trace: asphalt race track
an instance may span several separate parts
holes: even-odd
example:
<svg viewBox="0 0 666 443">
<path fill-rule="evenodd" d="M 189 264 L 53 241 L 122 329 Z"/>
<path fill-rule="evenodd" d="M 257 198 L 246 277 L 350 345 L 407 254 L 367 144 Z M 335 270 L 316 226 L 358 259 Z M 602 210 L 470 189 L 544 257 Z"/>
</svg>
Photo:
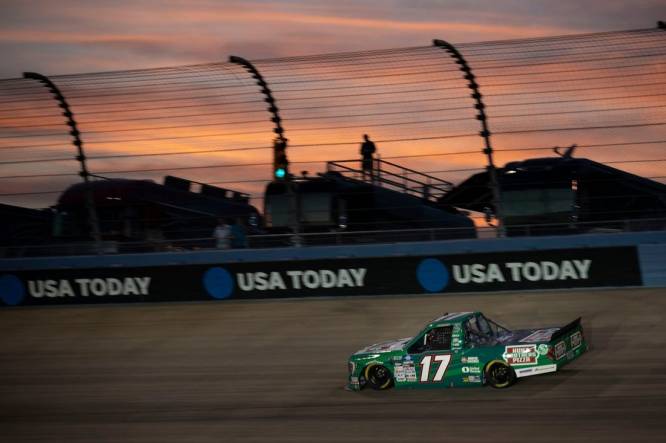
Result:
<svg viewBox="0 0 666 443">
<path fill-rule="evenodd" d="M 543 441 L 594 442 L 663 441 L 666 425 L 666 290 L 621 290 L 479 295 L 475 294 L 237 302 L 219 302 L 0 309 L 0 442 L 104 442 L 109 441 L 154 442 L 277 442 L 408 442 L 431 441 L 472 442 L 530 442 Z M 475 388 L 423 391 L 345 392 L 346 357 L 358 348 L 382 340 L 413 335 L 423 324 L 444 311 L 478 310 L 511 328 L 562 325 L 582 314 L 586 337 L 594 349 L 561 372 L 524 379 L 510 389 Z"/>
</svg>

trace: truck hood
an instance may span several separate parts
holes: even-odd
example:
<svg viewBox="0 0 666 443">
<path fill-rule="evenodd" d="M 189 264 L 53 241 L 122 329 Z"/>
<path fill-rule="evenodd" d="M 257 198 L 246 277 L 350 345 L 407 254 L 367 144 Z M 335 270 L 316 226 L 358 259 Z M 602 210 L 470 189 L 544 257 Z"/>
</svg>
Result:
<svg viewBox="0 0 666 443">
<path fill-rule="evenodd" d="M 381 354 L 396 351 L 403 350 L 405 346 L 413 337 L 402 338 L 402 339 L 387 341 L 371 345 L 364 348 L 356 352 L 354 355 L 362 354 L 375 353 Z"/>
</svg>

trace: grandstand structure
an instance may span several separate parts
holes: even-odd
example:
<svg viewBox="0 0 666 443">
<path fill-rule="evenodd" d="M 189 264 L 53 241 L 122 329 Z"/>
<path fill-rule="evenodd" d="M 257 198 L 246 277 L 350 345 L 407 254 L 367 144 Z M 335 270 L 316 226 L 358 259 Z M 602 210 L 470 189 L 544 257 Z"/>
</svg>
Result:
<svg viewBox="0 0 666 443">
<path fill-rule="evenodd" d="M 473 219 L 479 229 L 488 221 L 490 234 L 502 236 L 512 232 L 538 233 L 539 229 L 505 229 L 502 179 L 521 162 L 557 157 L 552 147 L 577 145 L 575 156 L 597 171 L 588 180 L 614 182 L 601 175 L 614 171 L 632 183 L 604 187 L 603 217 L 596 215 L 594 229 L 624 229 L 645 216 L 658 222 L 638 225 L 661 229 L 666 213 L 663 166 L 666 162 L 666 30 L 662 21 L 655 28 L 524 39 L 452 44 L 435 35 L 432 44 L 416 47 L 255 60 L 232 56 L 228 61 L 152 69 L 65 75 L 26 74 L 23 78 L 0 80 L 0 205 L 6 226 L 4 242 L 13 246 L 56 243 L 54 223 L 64 211 L 59 201 L 69 188 L 92 189 L 96 181 L 128 180 L 161 183 L 164 176 L 176 175 L 210 193 L 217 188 L 250 198 L 241 214 L 221 212 L 221 207 L 236 207 L 228 201 L 208 199 L 210 207 L 194 211 L 179 207 L 173 212 L 195 221 L 202 217 L 235 217 L 265 210 L 266 188 L 272 183 L 276 142 L 287 152 L 293 180 L 310 180 L 330 172 L 331 165 L 353 171 L 361 166 L 336 161 L 357 158 L 363 134 L 369 134 L 376 143 L 381 162 L 399 167 L 406 184 L 428 178 L 438 196 L 406 187 L 404 192 L 421 197 L 428 205 L 455 208 Z M 78 237 L 103 243 L 106 212 L 96 210 L 102 197 L 84 193 L 81 202 L 87 226 Z M 577 179 L 570 175 L 565 180 L 571 194 L 558 200 L 557 224 L 577 223 Z M 179 226 L 178 239 L 200 237 L 210 224 L 169 220 L 168 224 Z M 522 196 L 527 206 L 540 206 L 548 192 L 526 193 Z M 515 219 L 514 225 L 549 224 L 555 218 Z M 359 232 L 391 228 L 370 220 L 356 228 Z M 519 185 L 527 188 L 547 175 L 533 173 Z M 160 226 L 165 210 L 145 221 Z M 285 192 L 298 193 L 297 187 L 285 186 Z M 266 230 L 259 235 L 279 235 Z M 299 214 L 290 225 L 298 226 Z M 443 224 L 428 229 L 447 229 Z M 614 195 L 613 186 L 623 189 Z"/>
</svg>

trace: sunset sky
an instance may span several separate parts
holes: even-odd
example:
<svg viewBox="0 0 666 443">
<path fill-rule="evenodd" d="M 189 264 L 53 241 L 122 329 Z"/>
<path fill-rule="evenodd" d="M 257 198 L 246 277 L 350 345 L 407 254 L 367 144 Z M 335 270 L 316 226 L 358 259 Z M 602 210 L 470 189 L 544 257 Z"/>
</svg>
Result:
<svg viewBox="0 0 666 443">
<path fill-rule="evenodd" d="M 291 1 L 255 0 L 1 0 L 0 29 L 0 78 L 17 77 L 24 71 L 35 71 L 52 74 L 143 68 L 221 61 L 233 53 L 251 59 L 424 45 L 437 38 L 459 43 L 514 38 L 645 28 L 654 27 L 656 20 L 665 19 L 663 0 L 412 0 L 295 0 Z"/>
<path fill-rule="evenodd" d="M 542 155 L 548 147 L 577 143 L 583 145 L 640 143 L 628 150 L 590 148 L 579 155 L 606 162 L 663 158 L 665 144 L 651 143 L 664 139 L 666 73 L 659 41 L 645 40 L 636 63 L 587 61 L 595 45 L 544 46 L 540 49 L 559 69 L 512 70 L 493 62 L 493 53 L 476 42 L 653 28 L 663 12 L 663 1 L 471 1 L 306 1 L 121 0 L 75 1 L 0 0 L 2 11 L 0 18 L 0 79 L 19 78 L 24 70 L 53 75 L 68 97 L 79 122 L 90 157 L 166 153 L 170 155 L 91 160 L 91 171 L 116 177 L 149 178 L 159 181 L 168 173 L 252 193 L 261 208 L 261 192 L 270 173 L 271 126 L 255 84 L 241 68 L 227 63 L 230 54 L 256 61 L 276 94 L 291 145 L 289 158 L 296 163 L 293 170 L 321 171 L 326 160 L 356 158 L 362 133 L 370 132 L 385 158 L 457 183 L 485 165 L 474 109 L 456 66 L 439 50 L 429 47 L 434 37 L 462 45 L 476 68 L 487 101 L 496 150 L 539 148 L 543 151 L 498 153 L 498 165 L 514 159 Z M 40 207 L 52 204 L 59 191 L 77 180 L 77 162 L 59 160 L 41 164 L 42 160 L 70 158 L 72 149 L 57 108 L 40 86 L 25 80 L 0 82 L 0 99 L 9 103 L 0 112 L 0 149 L 0 162 L 17 162 L 0 166 L 0 194 L 38 194 L 5 196 L 0 202 Z M 372 54 L 379 63 L 369 64 L 365 55 L 349 55 L 332 64 L 328 58 L 273 61 L 260 60 L 294 56 L 415 47 L 397 55 Z M 120 80 L 113 76 L 66 77 L 60 75 L 205 64 L 217 64 L 171 71 L 149 71 Z M 620 168 L 662 181 L 664 163 L 616 164 Z M 583 125 L 599 126 L 627 123 L 647 126 L 608 131 L 547 132 L 553 128 Z M 497 47 L 509 55 L 518 61 L 526 46 L 506 44 Z M 205 95 L 211 90 L 235 92 L 215 98 Z M 609 50 L 622 54 L 625 48 L 617 40 Z M 566 67 L 586 70 L 584 75 L 567 74 Z M 215 153 L 177 154 L 203 150 L 220 150 Z M 158 168 L 155 172 L 114 172 Z M 535 86 L 517 85 L 515 77 Z M 1 178 L 44 174 L 34 178 Z M 47 176 L 62 173 L 69 177 Z"/>
</svg>

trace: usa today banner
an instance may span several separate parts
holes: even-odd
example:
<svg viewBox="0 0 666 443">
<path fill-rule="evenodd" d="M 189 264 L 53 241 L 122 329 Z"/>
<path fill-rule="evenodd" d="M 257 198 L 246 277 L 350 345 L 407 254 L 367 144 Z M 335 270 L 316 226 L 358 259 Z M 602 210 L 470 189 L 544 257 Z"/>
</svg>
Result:
<svg viewBox="0 0 666 443">
<path fill-rule="evenodd" d="M 376 295 L 385 294 L 444 293 L 488 291 L 621 286 L 640 286 L 642 281 L 635 247 L 602 248 L 424 256 L 337 259 L 273 262 L 215 263 L 204 265 L 56 270 L 4 272 L 0 275 L 0 304 L 12 306 L 79 303 L 136 302 L 247 299 L 282 297 Z"/>
</svg>

